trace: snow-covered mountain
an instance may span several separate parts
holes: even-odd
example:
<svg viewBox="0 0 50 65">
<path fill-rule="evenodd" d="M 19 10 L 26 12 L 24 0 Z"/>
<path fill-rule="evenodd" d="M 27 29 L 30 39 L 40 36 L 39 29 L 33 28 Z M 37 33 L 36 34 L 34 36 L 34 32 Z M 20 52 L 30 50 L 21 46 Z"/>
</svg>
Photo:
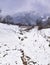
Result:
<svg viewBox="0 0 50 65">
<path fill-rule="evenodd" d="M 50 28 L 46 29 L 38 30 L 38 27 L 35 27 L 29 31 L 24 31 L 25 28 L 21 28 L 17 26 L 12 25 L 2 24 L 0 22 L 0 65 L 50 65 Z"/>
<path fill-rule="evenodd" d="M 29 11 L 29 12 L 20 12 L 16 14 L 13 16 L 14 24 L 21 24 L 22 25 L 23 24 L 23 25 L 28 25 L 28 26 L 30 25 L 31 27 L 32 25 L 37 25 L 37 22 L 43 23 L 41 25 L 45 26 L 44 25 L 48 25 L 48 19 L 50 19 L 50 13 L 47 14 L 47 13 L 46 13 L 42 15 L 40 13 L 37 13 L 36 11 Z M 50 20 L 49 23 L 50 23 Z M 38 21 L 37 20 L 38 20 Z"/>
<path fill-rule="evenodd" d="M 39 23 L 44 26 L 45 24 L 45 26 L 48 25 L 48 17 L 50 19 L 50 14 L 40 15 L 41 14 L 34 11 L 30 11 L 28 12 L 19 12 L 13 15 L 12 16 L 8 15 L 4 17 L 1 17 L 0 20 L 1 23 L 4 23 L 16 25 L 21 25 L 34 26 L 38 24 L 36 23 L 40 24 Z M 50 24 L 50 20 L 49 21 Z M 2 18 L 2 19 L 1 20 L 1 18 Z"/>
</svg>

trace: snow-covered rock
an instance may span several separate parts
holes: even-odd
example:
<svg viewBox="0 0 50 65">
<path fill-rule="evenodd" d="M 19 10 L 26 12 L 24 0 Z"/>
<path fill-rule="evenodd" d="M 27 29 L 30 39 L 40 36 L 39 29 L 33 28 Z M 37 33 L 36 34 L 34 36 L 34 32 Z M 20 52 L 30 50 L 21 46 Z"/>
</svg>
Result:
<svg viewBox="0 0 50 65">
<path fill-rule="evenodd" d="M 38 30 L 36 27 L 27 32 L 25 31 L 23 31 L 23 29 L 19 27 L 14 25 L 13 27 L 13 25 L 9 25 L 3 24 L 0 23 L 0 65 L 50 65 L 50 28 L 46 29 Z"/>
</svg>

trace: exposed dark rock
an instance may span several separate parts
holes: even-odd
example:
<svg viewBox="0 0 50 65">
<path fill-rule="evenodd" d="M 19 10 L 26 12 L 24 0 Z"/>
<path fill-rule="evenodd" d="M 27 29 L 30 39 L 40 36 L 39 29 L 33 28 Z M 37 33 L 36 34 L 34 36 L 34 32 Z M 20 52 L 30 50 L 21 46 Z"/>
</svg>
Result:
<svg viewBox="0 0 50 65">
<path fill-rule="evenodd" d="M 50 48 L 50 43 L 49 46 Z"/>
<path fill-rule="evenodd" d="M 20 40 L 23 41 L 25 39 L 23 38 Z"/>
</svg>

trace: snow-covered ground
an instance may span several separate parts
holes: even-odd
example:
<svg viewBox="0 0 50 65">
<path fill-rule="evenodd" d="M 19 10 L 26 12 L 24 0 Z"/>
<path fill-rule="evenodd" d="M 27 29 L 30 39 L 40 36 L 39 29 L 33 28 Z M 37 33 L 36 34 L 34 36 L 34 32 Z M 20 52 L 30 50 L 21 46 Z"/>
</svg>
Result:
<svg viewBox="0 0 50 65">
<path fill-rule="evenodd" d="M 27 32 L 22 30 L 24 29 L 23 28 L 19 28 L 18 26 L 9 25 L 3 24 L 0 23 L 0 65 L 50 65 L 50 28 L 41 30 L 39 32 L 39 29 L 38 31 L 36 27 L 33 29 Z"/>
</svg>

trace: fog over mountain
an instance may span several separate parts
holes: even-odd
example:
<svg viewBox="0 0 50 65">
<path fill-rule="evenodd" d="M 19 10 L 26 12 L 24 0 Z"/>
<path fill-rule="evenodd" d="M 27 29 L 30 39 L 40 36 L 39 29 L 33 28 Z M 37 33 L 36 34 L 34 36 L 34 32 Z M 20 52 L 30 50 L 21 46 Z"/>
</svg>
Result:
<svg viewBox="0 0 50 65">
<path fill-rule="evenodd" d="M 0 9 L 2 12 L 0 14 L 0 22 L 2 23 L 13 24 L 18 25 L 16 24 L 21 25 L 29 25 L 29 26 L 33 25 L 31 26 L 35 25 L 33 26 L 37 25 L 37 21 L 39 26 L 39 22 L 41 26 L 42 24 L 44 26 L 45 25 L 46 27 L 46 23 L 48 25 L 49 24 L 50 26 L 50 0 L 0 0 Z M 48 21 L 48 19 L 49 19 L 49 20 Z M 49 23 L 48 24 L 48 22 L 49 22 Z"/>
<path fill-rule="evenodd" d="M 50 13 L 50 0 L 0 0 L 0 8 L 2 11 L 3 16 L 4 15 L 8 14 L 12 14 L 11 15 L 16 13 L 19 12 L 24 11 L 28 11 L 32 10 L 38 12 L 40 12 L 42 14 L 46 13 Z"/>
</svg>

